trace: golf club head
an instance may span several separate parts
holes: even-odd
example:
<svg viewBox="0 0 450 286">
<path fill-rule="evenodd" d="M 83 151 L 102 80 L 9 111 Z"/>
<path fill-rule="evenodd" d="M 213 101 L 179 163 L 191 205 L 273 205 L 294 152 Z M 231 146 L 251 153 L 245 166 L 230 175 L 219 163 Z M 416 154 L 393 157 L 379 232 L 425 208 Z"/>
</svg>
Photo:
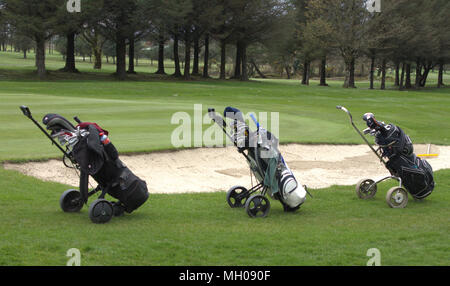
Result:
<svg viewBox="0 0 450 286">
<path fill-rule="evenodd" d="M 20 105 L 20 108 L 25 116 L 29 118 L 33 117 L 32 116 L 31 112 L 27 106 L 22 105 L 21 107 Z"/>
</svg>

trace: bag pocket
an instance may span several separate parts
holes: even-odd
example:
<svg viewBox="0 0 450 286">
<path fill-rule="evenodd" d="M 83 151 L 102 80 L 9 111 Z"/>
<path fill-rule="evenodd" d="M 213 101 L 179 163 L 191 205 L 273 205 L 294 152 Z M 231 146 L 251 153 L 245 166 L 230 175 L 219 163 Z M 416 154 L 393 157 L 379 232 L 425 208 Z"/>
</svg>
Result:
<svg viewBox="0 0 450 286">
<path fill-rule="evenodd" d="M 125 207 L 126 211 L 130 213 L 139 207 L 146 202 L 149 196 L 147 187 L 146 182 L 142 180 L 131 172 L 128 168 L 121 175 L 119 180 L 120 188 L 122 193 L 122 197 L 121 201 Z"/>
<path fill-rule="evenodd" d="M 402 182 L 405 187 L 410 193 L 414 197 L 427 190 L 429 186 L 426 174 L 425 173 L 422 169 L 416 169 L 404 167 L 402 167 Z"/>
</svg>

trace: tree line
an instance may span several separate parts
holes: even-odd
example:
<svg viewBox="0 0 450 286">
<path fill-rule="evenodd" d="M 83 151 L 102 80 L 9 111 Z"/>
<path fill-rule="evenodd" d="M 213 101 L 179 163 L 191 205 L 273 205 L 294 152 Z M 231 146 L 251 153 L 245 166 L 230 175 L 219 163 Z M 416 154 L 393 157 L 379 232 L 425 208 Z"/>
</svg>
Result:
<svg viewBox="0 0 450 286">
<path fill-rule="evenodd" d="M 258 67 L 260 62 L 277 65 L 289 76 L 294 71 L 301 74 L 301 83 L 307 85 L 311 76 L 311 64 L 319 63 L 320 85 L 326 86 L 328 62 L 330 58 L 341 58 L 345 66 L 344 87 L 355 88 L 355 66 L 357 61 L 367 61 L 370 66 L 369 72 L 370 88 L 374 89 L 375 69 L 380 72 L 380 88 L 384 89 L 386 85 L 386 72 L 389 66 L 395 70 L 395 85 L 400 89 L 425 87 L 430 70 L 438 69 L 438 87 L 443 86 L 444 65 L 450 62 L 450 0 L 381 0 L 381 10 L 375 13 L 369 9 L 373 1 L 365 0 L 131 0 L 81 0 L 81 13 L 69 13 L 64 0 L 0 0 L 0 49 L 6 38 L 15 38 L 16 48 L 27 51 L 33 40 L 35 46 L 37 74 L 42 78 L 46 77 L 45 58 L 45 45 L 48 40 L 56 36 L 64 40 L 65 65 L 63 71 L 76 73 L 75 58 L 76 38 L 81 38 L 93 55 L 95 69 L 101 68 L 106 43 L 113 43 L 117 78 L 125 79 L 128 73 L 134 73 L 136 46 L 143 38 L 158 45 L 158 74 L 165 74 L 164 63 L 169 51 L 175 67 L 174 76 L 189 79 L 192 75 L 209 77 L 210 45 L 214 42 L 218 48 L 220 61 L 219 79 L 226 79 L 225 67 L 230 45 L 234 47 L 234 65 L 232 78 L 246 81 L 253 72 L 265 77 Z M 171 52 L 165 48 L 170 41 Z M 180 45 L 184 53 L 180 60 Z"/>
</svg>

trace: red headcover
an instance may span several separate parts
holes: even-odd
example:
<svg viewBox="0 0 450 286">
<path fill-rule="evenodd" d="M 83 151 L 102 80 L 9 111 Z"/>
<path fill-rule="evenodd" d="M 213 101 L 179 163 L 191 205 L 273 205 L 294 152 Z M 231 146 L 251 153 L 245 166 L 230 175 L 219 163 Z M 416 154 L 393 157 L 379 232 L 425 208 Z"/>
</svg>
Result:
<svg viewBox="0 0 450 286">
<path fill-rule="evenodd" d="M 100 132 L 98 133 L 102 132 L 106 134 L 107 136 L 109 133 L 108 131 L 103 129 L 98 125 L 96 123 L 88 122 L 83 122 L 79 124 L 76 126 L 81 128 L 79 129 L 87 129 L 89 125 L 92 125 Z"/>
</svg>

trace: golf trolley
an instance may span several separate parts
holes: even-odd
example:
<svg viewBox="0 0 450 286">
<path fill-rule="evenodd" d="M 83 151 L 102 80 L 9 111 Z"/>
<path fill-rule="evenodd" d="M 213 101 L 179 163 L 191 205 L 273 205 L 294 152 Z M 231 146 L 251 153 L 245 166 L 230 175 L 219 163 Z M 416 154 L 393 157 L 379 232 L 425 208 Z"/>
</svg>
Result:
<svg viewBox="0 0 450 286">
<path fill-rule="evenodd" d="M 21 106 L 22 113 L 30 119 L 63 154 L 63 164 L 67 167 L 75 170 L 80 179 L 80 190 L 69 189 L 62 193 L 59 200 L 60 207 L 65 212 L 72 213 L 79 212 L 88 201 L 88 198 L 101 191 L 99 197 L 89 205 L 89 217 L 93 223 L 107 223 L 114 216 L 121 216 L 125 211 L 130 213 L 144 203 L 148 198 L 146 183 L 137 177 L 119 160 L 117 151 L 108 138 L 106 144 L 100 141 L 102 136 L 107 137 L 108 132 L 100 128 L 97 124 L 88 122 L 81 122 L 75 115 L 74 119 L 78 124 L 76 128 L 68 120 L 58 114 L 48 114 L 43 118 L 43 122 L 51 132 L 50 134 L 34 119 L 29 108 L 25 106 Z M 89 175 L 98 182 L 98 186 L 89 191 Z M 105 199 L 106 193 L 118 199 L 118 202 L 111 202 Z"/>
<path fill-rule="evenodd" d="M 364 141 L 389 171 L 391 175 L 375 181 L 371 179 L 362 179 L 356 185 L 356 193 L 359 198 L 364 199 L 369 199 L 374 197 L 377 191 L 377 184 L 390 179 L 396 180 L 399 185 L 389 189 L 386 195 L 386 202 L 392 208 L 405 208 L 408 202 L 408 192 L 415 200 L 421 200 L 430 194 L 434 187 L 434 182 L 431 167 L 426 160 L 422 160 L 414 155 L 412 142 L 408 136 L 398 127 L 392 124 L 387 125 L 382 122 L 377 122 L 371 113 L 366 113 L 363 118 L 369 126 L 361 132 L 354 123 L 351 113 L 344 106 L 335 107 L 347 113 L 350 119 L 351 124 Z M 371 145 L 364 135 L 369 134 L 375 137 L 375 142 L 378 147 L 377 150 Z"/>
<path fill-rule="evenodd" d="M 239 110 L 227 106 L 224 113 L 228 110 L 237 116 L 233 118 L 232 130 L 235 132 L 230 135 L 226 130 L 227 124 L 221 116 L 217 115 L 214 108 L 208 108 L 208 116 L 218 125 L 237 148 L 239 153 L 243 155 L 249 165 L 251 173 L 255 176 L 258 184 L 254 185 L 249 189 L 243 186 L 233 186 L 227 191 L 226 198 L 228 205 L 232 208 L 245 208 L 247 213 L 251 217 L 266 217 L 270 210 L 270 202 L 266 195 L 269 192 L 272 197 L 280 201 L 285 211 L 290 212 L 296 211 L 305 200 L 306 192 L 305 186 L 298 186 L 295 178 L 292 173 L 288 168 L 283 158 L 276 147 L 278 140 L 265 129 L 259 128 L 259 124 L 253 115 L 250 115 L 257 126 L 257 132 L 251 132 L 245 123 Z M 268 186 L 266 178 L 269 169 L 270 160 L 261 158 L 261 149 L 273 151 L 273 158 L 277 163 L 276 188 L 281 190 L 274 193 L 270 193 L 273 184 Z M 264 143 L 260 136 L 263 132 L 267 132 L 264 136 L 268 137 L 270 142 L 263 148 Z M 253 146 L 250 142 L 251 138 L 257 138 L 258 142 Z M 238 144 L 243 142 L 245 144 Z"/>
</svg>

